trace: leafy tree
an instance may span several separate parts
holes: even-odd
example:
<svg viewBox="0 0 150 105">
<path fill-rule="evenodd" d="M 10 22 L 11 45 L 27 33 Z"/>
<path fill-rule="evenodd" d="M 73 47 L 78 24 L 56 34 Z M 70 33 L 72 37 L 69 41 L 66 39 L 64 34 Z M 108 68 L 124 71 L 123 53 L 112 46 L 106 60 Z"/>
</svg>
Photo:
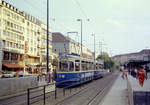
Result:
<svg viewBox="0 0 150 105">
<path fill-rule="evenodd" d="M 104 53 L 103 53 L 97 56 L 99 57 L 95 58 L 98 60 L 98 59 L 102 59 L 104 63 L 104 69 L 108 69 L 113 70 L 118 69 L 120 64 L 119 63 L 119 62 L 115 60 L 110 57 L 109 56 L 105 51 Z"/>
<path fill-rule="evenodd" d="M 52 65 L 54 66 L 58 66 L 58 59 L 55 57 L 56 58 L 52 59 Z"/>
</svg>

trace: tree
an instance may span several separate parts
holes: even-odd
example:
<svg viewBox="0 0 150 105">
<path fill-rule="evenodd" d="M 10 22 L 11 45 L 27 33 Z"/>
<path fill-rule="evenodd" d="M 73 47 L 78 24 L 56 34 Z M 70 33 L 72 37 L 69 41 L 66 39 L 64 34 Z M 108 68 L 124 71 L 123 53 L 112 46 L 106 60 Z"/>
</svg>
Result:
<svg viewBox="0 0 150 105">
<path fill-rule="evenodd" d="M 95 59 L 99 60 L 97 59 L 102 59 L 104 63 L 104 69 L 108 69 L 113 70 L 118 69 L 120 64 L 118 64 L 120 63 L 110 57 L 109 56 L 105 51 L 104 53 L 97 55 L 99 56 Z"/>
<path fill-rule="evenodd" d="M 58 65 L 58 59 L 55 57 L 56 58 L 52 59 L 52 65 L 57 67 Z"/>
</svg>

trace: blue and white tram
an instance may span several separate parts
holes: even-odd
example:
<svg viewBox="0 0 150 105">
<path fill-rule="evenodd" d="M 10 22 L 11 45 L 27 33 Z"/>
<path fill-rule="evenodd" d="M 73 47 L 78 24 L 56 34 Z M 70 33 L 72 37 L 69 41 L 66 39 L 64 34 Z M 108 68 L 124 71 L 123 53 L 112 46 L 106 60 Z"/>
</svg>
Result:
<svg viewBox="0 0 150 105">
<path fill-rule="evenodd" d="M 90 81 L 94 79 L 95 78 L 101 77 L 102 74 L 101 73 L 100 69 L 98 70 L 94 70 L 94 60 L 82 58 L 79 56 L 70 55 L 66 55 L 64 56 L 60 56 L 59 59 L 58 70 L 55 77 L 55 81 L 57 82 L 57 86 L 62 86 L 75 85 Z M 95 67 L 98 68 L 98 65 Z"/>
</svg>

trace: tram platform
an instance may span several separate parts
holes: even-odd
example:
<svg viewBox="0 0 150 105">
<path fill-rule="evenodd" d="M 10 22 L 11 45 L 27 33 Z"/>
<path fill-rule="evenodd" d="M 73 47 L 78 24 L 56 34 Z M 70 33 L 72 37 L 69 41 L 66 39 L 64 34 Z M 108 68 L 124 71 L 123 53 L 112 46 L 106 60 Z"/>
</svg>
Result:
<svg viewBox="0 0 150 105">
<path fill-rule="evenodd" d="M 120 74 L 116 80 L 114 84 L 108 93 L 105 97 L 104 100 L 100 103 L 98 104 L 101 105 L 130 105 L 128 104 L 127 89 L 127 80 L 126 79 L 122 79 L 121 74 Z"/>
</svg>

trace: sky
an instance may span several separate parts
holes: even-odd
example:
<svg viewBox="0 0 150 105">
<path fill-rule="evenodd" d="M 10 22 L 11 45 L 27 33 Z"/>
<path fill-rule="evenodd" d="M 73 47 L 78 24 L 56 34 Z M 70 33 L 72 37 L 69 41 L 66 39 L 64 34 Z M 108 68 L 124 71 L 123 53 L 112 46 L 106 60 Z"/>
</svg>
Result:
<svg viewBox="0 0 150 105">
<path fill-rule="evenodd" d="M 150 48 L 150 12 L 149 14 L 150 8 L 150 0 L 49 0 L 50 10 L 49 8 L 50 20 L 50 25 L 52 29 L 53 32 L 60 32 L 64 34 L 65 35 L 67 35 L 67 32 L 71 32 L 74 31 L 78 32 L 78 35 L 74 34 L 69 34 L 69 37 L 79 42 L 80 42 L 81 23 L 76 19 L 82 19 L 83 21 L 82 29 L 83 33 L 83 44 L 91 50 L 93 51 L 94 47 L 94 37 L 90 34 L 95 34 L 96 44 L 96 54 L 99 54 L 101 50 L 107 52 L 112 56 L 119 54 L 137 52 L 141 50 L 146 48 Z M 31 14 L 39 19 L 45 23 L 46 23 L 46 0 L 4 0 L 7 2 L 13 5 L 18 8 L 18 9 L 26 12 Z M 86 21 L 89 19 L 91 21 Z"/>
</svg>

